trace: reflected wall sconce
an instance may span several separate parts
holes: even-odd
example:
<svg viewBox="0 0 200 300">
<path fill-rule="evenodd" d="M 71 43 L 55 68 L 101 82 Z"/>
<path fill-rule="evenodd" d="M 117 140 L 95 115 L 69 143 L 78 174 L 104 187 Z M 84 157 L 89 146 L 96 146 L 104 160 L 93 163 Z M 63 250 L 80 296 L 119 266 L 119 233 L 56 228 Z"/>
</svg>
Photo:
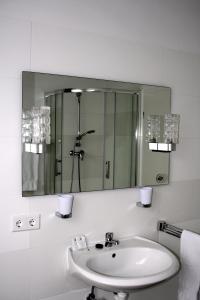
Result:
<svg viewBox="0 0 200 300">
<path fill-rule="evenodd" d="M 149 146 L 149 150 L 160 152 L 169 152 L 174 151 L 176 150 L 176 146 L 179 142 L 179 133 L 180 115 L 176 114 L 168 114 L 170 113 L 163 115 L 150 115 L 147 117 L 147 121 L 146 140 L 147 141 Z"/>
<path fill-rule="evenodd" d="M 51 143 L 50 128 L 50 107 L 48 106 L 43 106 L 39 107 L 33 107 L 31 111 L 29 111 L 23 112 L 22 117 L 22 142 L 24 146 L 24 150 L 25 152 L 29 152 L 37 154 L 39 154 L 43 153 L 44 144 L 49 144 Z"/>
</svg>

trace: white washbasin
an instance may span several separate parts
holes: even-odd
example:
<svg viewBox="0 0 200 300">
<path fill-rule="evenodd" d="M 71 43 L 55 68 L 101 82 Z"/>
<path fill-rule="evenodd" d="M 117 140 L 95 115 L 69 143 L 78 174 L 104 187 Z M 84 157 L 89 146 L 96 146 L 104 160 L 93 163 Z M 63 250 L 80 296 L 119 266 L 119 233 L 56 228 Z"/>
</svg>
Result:
<svg viewBox="0 0 200 300">
<path fill-rule="evenodd" d="M 179 262 L 175 255 L 166 248 L 155 242 L 140 237 L 136 237 L 129 240 L 122 240 L 119 245 L 108 248 L 99 249 L 93 248 L 82 250 L 74 251 L 69 247 L 68 256 L 69 269 L 73 275 L 74 274 L 85 281 L 87 283 L 106 290 L 115 292 L 122 291 L 127 292 L 134 289 L 142 288 L 164 281 L 177 273 L 180 267 Z"/>
</svg>

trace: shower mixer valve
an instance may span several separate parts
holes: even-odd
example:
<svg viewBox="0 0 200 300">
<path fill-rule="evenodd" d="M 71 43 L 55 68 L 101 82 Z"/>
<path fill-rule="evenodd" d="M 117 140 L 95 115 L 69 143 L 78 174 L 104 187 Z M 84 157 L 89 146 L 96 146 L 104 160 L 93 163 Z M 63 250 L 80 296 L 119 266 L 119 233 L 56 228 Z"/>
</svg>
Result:
<svg viewBox="0 0 200 300">
<path fill-rule="evenodd" d="M 81 141 L 82 138 L 88 134 L 95 133 L 95 130 L 90 130 L 82 133 L 80 133 L 76 136 L 76 140 L 75 145 L 76 147 L 80 147 L 81 145 L 80 141 Z M 84 154 L 85 154 L 84 150 L 77 151 L 71 150 L 69 153 L 70 156 L 76 156 L 80 158 L 82 161 L 84 158 Z"/>
<path fill-rule="evenodd" d="M 78 151 L 71 150 L 69 153 L 70 156 L 76 156 L 80 158 L 82 161 L 84 158 L 84 154 L 86 153 L 82 150 Z"/>
</svg>

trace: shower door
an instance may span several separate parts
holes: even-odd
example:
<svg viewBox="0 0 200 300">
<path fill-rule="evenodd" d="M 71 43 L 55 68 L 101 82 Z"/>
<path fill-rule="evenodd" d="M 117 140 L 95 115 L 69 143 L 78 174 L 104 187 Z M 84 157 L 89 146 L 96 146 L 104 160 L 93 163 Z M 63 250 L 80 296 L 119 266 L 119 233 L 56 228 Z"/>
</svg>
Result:
<svg viewBox="0 0 200 300">
<path fill-rule="evenodd" d="M 96 133 L 85 135 L 81 140 L 79 150 L 84 150 L 84 156 L 83 160 L 80 160 L 80 171 L 81 191 L 96 190 L 102 190 L 103 186 L 103 164 L 104 142 L 104 93 L 98 92 L 88 93 L 90 92 L 83 92 L 80 99 L 80 132 L 86 132 L 93 129 Z M 70 191 L 71 181 L 73 180 L 73 185 L 72 192 L 79 192 L 78 175 L 78 160 L 76 156 L 74 159 L 74 166 L 73 179 L 72 177 L 73 158 L 69 154 L 73 148 L 78 131 L 78 104 L 75 95 L 71 93 L 72 94 L 64 94 L 63 109 L 63 115 L 64 115 L 62 127 L 63 128 L 62 143 L 62 192 L 66 193 Z"/>
<path fill-rule="evenodd" d="M 52 143 L 45 157 L 46 165 L 45 171 L 47 180 L 45 184 L 47 193 L 59 193 L 80 192 L 78 177 L 80 171 L 80 181 L 81 191 L 123 188 L 135 186 L 136 177 L 135 170 L 137 146 L 135 137 L 137 126 L 137 99 L 138 95 L 133 93 L 111 92 L 100 91 L 96 92 L 82 92 L 80 100 L 80 133 L 90 130 L 96 131 L 92 134 L 85 135 L 80 142 L 80 146 L 75 150 L 84 151 L 84 158 L 80 162 L 80 169 L 78 165 L 78 158 L 70 156 L 70 151 L 74 151 L 74 147 L 78 131 L 78 102 L 75 94 L 71 93 L 58 93 L 47 98 L 47 103 L 51 108 L 51 125 Z"/>
<path fill-rule="evenodd" d="M 128 188 L 134 186 L 136 181 L 136 175 L 135 168 L 136 164 L 137 146 L 136 134 L 137 126 L 137 110 L 138 94 L 134 93 L 132 94 L 128 93 L 115 92 L 111 93 L 106 93 L 105 110 L 105 143 L 104 166 L 104 189 Z"/>
<path fill-rule="evenodd" d="M 51 145 L 46 149 L 45 158 L 45 174 L 44 178 L 46 179 L 45 184 L 45 189 L 47 194 L 58 193 L 62 193 L 62 144 L 63 140 L 62 136 L 63 136 L 62 130 L 63 114 L 63 93 L 54 93 L 56 94 L 46 97 L 46 103 L 51 109 Z"/>
</svg>

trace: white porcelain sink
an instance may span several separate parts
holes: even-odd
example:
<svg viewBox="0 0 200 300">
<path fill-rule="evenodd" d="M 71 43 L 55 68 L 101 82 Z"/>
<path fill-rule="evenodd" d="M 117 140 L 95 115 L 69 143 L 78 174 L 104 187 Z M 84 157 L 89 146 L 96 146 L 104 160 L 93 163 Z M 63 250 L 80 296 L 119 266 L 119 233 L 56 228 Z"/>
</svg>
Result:
<svg viewBox="0 0 200 300">
<path fill-rule="evenodd" d="M 179 261 L 174 254 L 173 254 L 167 249 L 159 244 L 144 238 L 136 237 L 129 240 L 122 240 L 119 245 L 108 248 L 99 249 L 93 248 L 76 251 L 74 251 L 70 248 L 68 252 L 69 271 L 85 281 L 87 283 L 106 290 L 116 292 L 121 291 L 128 292 L 134 289 L 142 288 L 164 281 L 177 273 L 180 267 Z"/>
</svg>

